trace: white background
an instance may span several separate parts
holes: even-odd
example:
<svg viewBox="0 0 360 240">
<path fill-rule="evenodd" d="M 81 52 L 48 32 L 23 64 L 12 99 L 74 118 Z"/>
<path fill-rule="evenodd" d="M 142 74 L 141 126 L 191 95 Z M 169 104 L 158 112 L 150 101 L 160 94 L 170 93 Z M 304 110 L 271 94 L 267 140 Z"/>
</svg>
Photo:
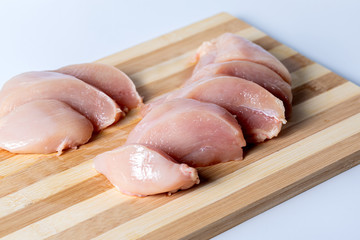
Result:
<svg viewBox="0 0 360 240">
<path fill-rule="evenodd" d="M 238 1 L 234 0 L 208 1 L 185 0 L 173 1 L 98 1 L 93 0 L 71 1 L 28 1 L 0 0 L 0 86 L 11 77 L 24 71 L 52 69 L 73 63 L 89 62 L 145 41 L 213 15 L 219 12 L 225 11 L 253 25 L 278 40 L 351 81 L 360 84 L 360 52 L 359 48 L 360 30 L 360 1 L 324 1 L 288 1 L 284 0 L 260 1 Z M 216 237 L 216 239 L 308 239 L 353 239 L 360 240 L 360 165 L 333 178 L 275 207 Z"/>
</svg>

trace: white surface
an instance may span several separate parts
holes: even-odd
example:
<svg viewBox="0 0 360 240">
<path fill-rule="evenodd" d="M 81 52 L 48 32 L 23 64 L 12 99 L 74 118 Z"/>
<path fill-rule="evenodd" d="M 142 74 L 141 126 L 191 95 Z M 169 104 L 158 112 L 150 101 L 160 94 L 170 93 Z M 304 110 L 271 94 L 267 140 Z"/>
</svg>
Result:
<svg viewBox="0 0 360 240">
<path fill-rule="evenodd" d="M 360 84 L 360 60 L 359 56 L 360 22 L 360 1 L 325 1 L 275 1 L 238 1 L 234 0 L 208 1 L 94 1 L 28 1 L 0 0 L 0 7 L 0 86 L 11 77 L 24 71 L 52 69 L 73 63 L 89 62 L 145 41 L 223 11 L 227 12 L 259 28 L 281 42 L 293 48 L 313 60 L 320 63 L 349 80 Z M 215 239 L 328 239 L 360 239 L 359 221 L 360 211 L 360 165 L 302 194 L 275 207 L 220 235 Z"/>
</svg>

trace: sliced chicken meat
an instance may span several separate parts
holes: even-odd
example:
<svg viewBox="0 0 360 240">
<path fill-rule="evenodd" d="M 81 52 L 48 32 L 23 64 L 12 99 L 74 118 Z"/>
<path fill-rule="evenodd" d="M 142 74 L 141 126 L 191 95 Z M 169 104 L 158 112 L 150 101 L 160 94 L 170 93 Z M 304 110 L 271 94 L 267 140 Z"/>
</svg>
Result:
<svg viewBox="0 0 360 240">
<path fill-rule="evenodd" d="M 205 103 L 190 99 L 175 99 L 154 107 L 138 124 L 129 135 L 126 143 L 135 143 L 148 145 L 163 151 L 172 157 L 178 162 L 185 163 L 193 167 L 198 167 L 207 166 L 223 162 L 242 159 L 242 147 L 246 145 L 241 129 L 232 115 L 223 108 L 211 103 Z"/>
<path fill-rule="evenodd" d="M 242 78 L 254 82 L 263 87 L 271 93 L 278 98 L 283 101 L 286 111 L 286 115 L 290 116 L 292 108 L 292 97 L 291 86 L 286 82 L 277 74 L 273 71 L 263 65 L 247 61 L 228 61 L 230 62 L 216 63 L 207 65 L 197 71 L 190 79 L 186 81 L 185 85 L 188 85 L 199 80 L 212 78 L 218 76 L 232 76 Z"/>
<path fill-rule="evenodd" d="M 154 102 L 146 105 L 142 115 L 150 114 L 153 108 L 165 102 L 175 98 L 189 98 L 216 104 L 226 109 L 231 113 L 236 115 L 238 121 L 242 128 L 246 140 L 250 142 L 260 142 L 278 135 L 283 123 L 286 123 L 284 112 L 284 107 L 282 101 L 277 98 L 265 89 L 257 84 L 237 77 L 221 76 L 210 79 L 205 79 L 188 85 L 168 94 Z"/>
<path fill-rule="evenodd" d="M 199 47 L 195 56 L 194 62 L 198 62 L 195 68 L 194 73 L 195 73 L 203 67 L 209 64 L 214 63 L 231 61 L 236 60 L 242 60 L 249 61 L 264 65 L 272 70 L 281 76 L 286 82 L 291 83 L 291 78 L 290 74 L 284 65 L 276 58 L 267 51 L 258 45 L 251 42 L 246 39 L 234 34 L 230 33 L 224 33 L 217 38 L 207 42 L 205 42 Z"/>
<path fill-rule="evenodd" d="M 93 129 L 91 122 L 82 115 L 74 110 L 66 104 L 56 100 L 34 100 L 34 101 L 21 105 L 5 116 L 0 119 L 0 148 L 7 150 L 14 153 L 49 153 L 58 152 L 59 154 L 65 149 L 70 148 L 74 148 L 87 142 L 92 135 Z"/>
<path fill-rule="evenodd" d="M 93 123 L 95 130 L 99 130 L 103 129 L 119 120 L 120 117 L 123 113 L 117 104 L 106 94 L 94 87 L 72 76 L 54 72 L 27 72 L 14 77 L 5 83 L 0 93 L 0 117 L 4 116 L 22 104 L 38 99 L 53 99 L 61 101 L 71 106 L 71 107 L 85 116 Z"/>
<path fill-rule="evenodd" d="M 115 100 L 116 103 L 120 106 L 122 110 L 126 112 L 131 109 L 138 107 L 142 103 L 142 99 L 139 95 L 134 84 L 130 78 L 124 73 L 118 69 L 112 66 L 98 63 L 86 63 L 82 64 L 76 64 L 63 67 L 54 71 L 61 73 L 71 75 L 97 88 L 105 93 Z"/>
<path fill-rule="evenodd" d="M 115 187 L 124 194 L 142 197 L 166 192 L 173 193 L 179 190 L 187 189 L 200 182 L 199 181 L 197 170 L 183 163 L 182 164 L 176 163 L 173 159 L 163 152 L 148 146 L 136 144 L 131 144 L 122 146 L 114 150 L 98 155 L 94 160 L 95 169 L 106 176 Z"/>
</svg>

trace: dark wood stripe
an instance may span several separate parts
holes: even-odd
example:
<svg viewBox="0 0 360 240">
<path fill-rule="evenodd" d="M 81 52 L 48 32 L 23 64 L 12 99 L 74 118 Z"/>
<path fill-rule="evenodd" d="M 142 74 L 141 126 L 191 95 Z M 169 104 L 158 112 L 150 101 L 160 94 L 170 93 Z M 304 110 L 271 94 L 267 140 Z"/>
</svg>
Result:
<svg viewBox="0 0 360 240">
<path fill-rule="evenodd" d="M 139 87 L 138 90 L 139 94 L 143 97 L 144 97 L 144 101 L 147 101 L 151 99 L 173 90 L 181 86 L 191 75 L 193 70 L 193 66 L 192 66 L 174 74 L 150 83 L 144 86 Z"/>
<path fill-rule="evenodd" d="M 97 195 L 113 187 L 106 179 L 104 176 L 100 174 L 86 181 L 80 183 L 66 190 L 42 200 L 23 209 L 17 211 L 0 219 L 0 238 L 16 231 L 55 213 L 80 202 Z"/>
<path fill-rule="evenodd" d="M 315 63 L 302 55 L 298 53 L 294 55 L 281 61 L 289 71 L 290 73 L 300 69 L 313 63 Z"/>
<path fill-rule="evenodd" d="M 264 36 L 266 37 L 263 37 L 259 39 L 254 41 L 254 43 L 258 44 L 259 45 L 266 50 L 269 50 L 275 47 L 282 45 L 281 43 L 272 38 L 268 36 Z"/>
<path fill-rule="evenodd" d="M 321 173 L 316 177 L 307 179 L 303 181 L 299 181 L 297 186 L 289 186 L 286 191 L 276 194 L 270 196 L 266 199 L 271 199 L 271 204 L 267 201 L 262 202 L 255 206 L 251 207 L 244 211 L 236 211 L 221 219 L 210 224 L 205 228 L 199 230 L 191 234 L 186 237 L 188 239 L 194 239 L 194 237 L 198 236 L 200 237 L 195 239 L 201 239 L 202 234 L 206 232 L 210 238 L 210 236 L 215 236 L 263 212 L 315 186 L 347 170 L 359 164 L 360 151 L 357 151 L 348 156 L 345 157 L 336 163 L 331 166 L 327 167 L 325 171 Z"/>
<path fill-rule="evenodd" d="M 351 116 L 356 112 L 358 104 L 360 104 L 360 95 L 355 98 L 351 99 L 328 110 L 296 125 L 293 125 L 286 130 L 282 136 L 266 142 L 255 147 L 248 149 L 245 160 L 237 162 L 231 162 L 204 168 L 198 168 L 201 177 L 201 181 L 200 185 L 186 191 L 177 193 L 170 197 L 165 197 L 162 195 L 148 197 L 144 199 L 139 199 L 135 198 L 116 206 L 70 228 L 53 236 L 49 239 L 67 239 L 71 236 L 76 236 L 81 239 L 91 238 L 101 234 L 115 227 L 139 216 L 143 213 L 156 208 L 191 191 L 195 191 L 197 187 L 202 187 L 210 182 L 227 175 L 245 166 L 255 162 L 294 143 L 343 120 Z M 122 213 L 125 209 L 130 209 L 129 212 Z M 324 124 L 324 118 L 329 120 Z M 346 108 L 349 104 L 353 107 Z M 101 223 L 106 222 L 106 227 Z M 76 235 L 80 232 L 79 236 Z"/>
<path fill-rule="evenodd" d="M 89 160 L 89 156 L 96 156 L 92 153 L 100 151 L 96 146 L 106 139 L 116 138 L 116 130 L 107 136 L 104 136 L 107 134 L 103 132 L 99 134 L 92 138 L 91 142 L 86 144 L 86 146 L 82 146 L 80 149 L 68 151 L 63 156 L 58 157 L 54 154 L 50 155 L 35 155 L 40 159 L 32 165 L 15 173 L 15 174 L 4 177 L 0 182 L 0 198 L 19 190 L 37 182 L 49 176 L 57 174 L 61 172 L 69 169 Z M 103 152 L 111 149 L 114 147 L 111 145 L 101 144 Z M 115 140 L 120 143 L 118 145 L 123 144 L 126 138 L 122 137 Z"/>
<path fill-rule="evenodd" d="M 191 217 L 187 216 L 181 218 L 140 238 L 141 239 L 166 239 L 170 237 L 175 238 L 185 237 L 183 239 L 207 239 L 260 213 L 314 186 L 360 163 L 360 152 L 357 147 L 352 143 L 360 140 L 360 134 L 358 133 L 338 143 L 336 148 L 331 146 L 308 157 L 292 165 L 252 184 L 220 200 L 201 209 L 191 213 Z M 329 165 L 324 168 L 324 158 Z M 184 231 L 178 231 L 177 226 L 181 226 Z M 215 218 L 219 218 L 214 223 Z M 226 225 L 219 225 L 221 223 Z"/>
<path fill-rule="evenodd" d="M 316 79 L 316 81 L 313 80 L 297 87 L 293 90 L 293 94 L 294 96 L 293 101 L 293 105 L 296 105 L 309 99 L 318 95 L 334 88 L 346 82 L 347 82 L 347 80 L 334 73 L 330 73 L 326 74 Z"/>
<path fill-rule="evenodd" d="M 69 162 L 64 162 L 60 159 L 55 157 L 51 157 L 39 156 L 37 161 L 32 165 L 15 173 L 14 175 L 7 176 L 1 180 L 0 185 L 0 197 L 3 197 L 9 194 L 19 190 L 38 181 L 39 180 L 48 176 L 52 175 L 55 167 L 58 172 L 65 170 L 72 166 Z"/>
<path fill-rule="evenodd" d="M 76 239 L 80 240 L 93 238 L 114 228 L 115 227 L 140 216 L 145 213 L 157 208 L 178 198 L 182 196 L 190 191 L 195 191 L 196 187 L 186 191 L 182 191 L 175 194 L 169 197 L 164 194 L 157 195 L 144 198 L 138 198 L 134 197 L 125 202 L 120 204 L 105 211 L 74 226 L 48 238 L 48 240 L 61 239 Z"/>
<path fill-rule="evenodd" d="M 226 32 L 236 32 L 250 27 L 251 26 L 238 19 L 232 19 L 222 24 L 205 30 L 197 33 L 187 38 L 179 40 L 179 41 L 168 45 L 162 48 L 131 59 L 115 66 L 125 72 L 126 74 L 131 75 L 144 69 L 149 67 L 154 66 L 160 63 L 181 55 L 190 50 L 199 47 L 202 42 L 210 40 Z"/>
</svg>

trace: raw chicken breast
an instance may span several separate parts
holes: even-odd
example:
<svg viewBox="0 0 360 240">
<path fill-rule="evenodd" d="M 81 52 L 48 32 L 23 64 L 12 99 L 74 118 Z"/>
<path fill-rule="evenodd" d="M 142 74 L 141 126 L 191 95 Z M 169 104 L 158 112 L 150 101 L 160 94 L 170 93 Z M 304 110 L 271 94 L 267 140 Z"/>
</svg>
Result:
<svg viewBox="0 0 360 240">
<path fill-rule="evenodd" d="M 138 124 L 129 135 L 126 143 L 135 143 L 148 145 L 163 151 L 172 157 L 178 162 L 185 163 L 193 167 L 201 167 L 229 161 L 242 159 L 242 147 L 246 145 L 241 129 L 234 117 L 226 110 L 214 104 L 209 103 L 205 103 L 190 99 L 175 99 L 154 107 Z"/>
<path fill-rule="evenodd" d="M 63 67 L 54 71 L 61 73 L 71 75 L 97 88 L 105 93 L 111 97 L 120 106 L 122 110 L 126 112 L 131 109 L 138 107 L 142 103 L 142 99 L 139 95 L 134 84 L 130 78 L 124 73 L 118 69 L 112 66 L 98 63 L 86 63 L 84 64 L 76 64 Z"/>
<path fill-rule="evenodd" d="M 190 167 L 184 163 L 180 164 L 176 163 L 173 159 L 161 151 L 144 145 L 132 144 L 134 145 L 125 145 L 114 150 L 98 155 L 94 160 L 95 169 L 106 176 L 115 187 L 125 194 L 142 197 L 166 192 L 173 193 L 179 190 L 187 189 L 200 182 L 196 169 Z"/>
<path fill-rule="evenodd" d="M 196 72 L 206 65 L 213 63 L 224 62 L 236 60 L 244 60 L 253 62 L 264 65 L 272 70 L 281 76 L 286 82 L 291 83 L 291 78 L 290 74 L 284 65 L 276 58 L 268 52 L 261 47 L 251 42 L 246 39 L 234 34 L 230 33 L 225 33 L 218 37 L 208 42 L 204 42 L 197 51 L 195 58 L 195 62 L 198 61 L 198 63 L 194 71 L 194 74 Z"/>
<path fill-rule="evenodd" d="M 90 121 L 70 107 L 66 104 L 56 100 L 34 100 L 34 101 L 21 105 L 5 116 L 0 119 L 0 147 L 14 153 L 49 153 L 58 152 L 59 154 L 65 149 L 70 148 L 74 148 L 87 142 L 92 135 L 93 127 Z"/>
<path fill-rule="evenodd" d="M 286 82 L 277 74 L 275 72 L 264 66 L 259 64 L 247 61 L 228 61 L 230 62 L 216 63 L 207 65 L 197 71 L 190 79 L 186 81 L 185 85 L 188 85 L 196 81 L 203 79 L 207 79 L 212 78 L 218 76 L 232 76 L 242 78 L 254 82 L 263 87 L 271 93 L 278 98 L 283 101 L 286 111 L 286 115 L 290 116 L 292 108 L 292 97 L 291 86 Z"/>
<path fill-rule="evenodd" d="M 278 135 L 283 123 L 286 123 L 284 112 L 284 107 L 282 101 L 275 97 L 264 88 L 250 81 L 235 77 L 224 76 L 220 76 L 210 79 L 205 79 L 191 84 L 168 94 L 154 102 L 146 105 L 142 111 L 143 115 L 151 113 L 151 109 L 165 102 L 175 98 L 188 98 L 195 99 L 200 101 L 214 103 L 226 109 L 231 113 L 236 115 L 238 121 L 242 128 L 246 141 L 253 142 L 260 142 Z"/>
<path fill-rule="evenodd" d="M 5 83 L 0 93 L 0 118 L 16 108 L 18 106 L 37 99 L 54 99 L 64 102 L 88 118 L 93 123 L 95 130 L 99 130 L 103 129 L 119 120 L 121 111 L 118 105 L 106 94 L 92 86 L 72 76 L 54 72 L 28 72 L 16 76 Z"/>
</svg>

